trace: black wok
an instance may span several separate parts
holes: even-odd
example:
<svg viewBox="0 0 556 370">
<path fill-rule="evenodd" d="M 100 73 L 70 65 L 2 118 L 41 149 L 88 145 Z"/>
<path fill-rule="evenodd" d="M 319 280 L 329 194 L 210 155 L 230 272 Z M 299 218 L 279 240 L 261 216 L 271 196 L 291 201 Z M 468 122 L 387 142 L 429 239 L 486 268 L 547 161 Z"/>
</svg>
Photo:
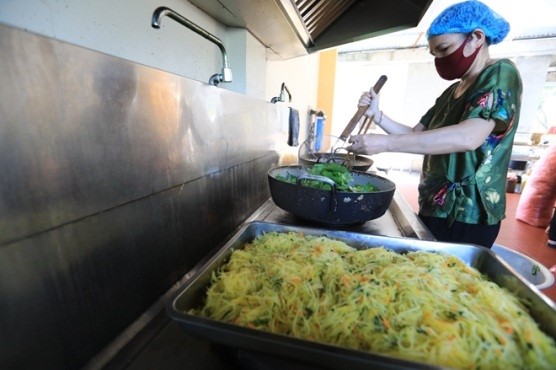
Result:
<svg viewBox="0 0 556 370">
<path fill-rule="evenodd" d="M 338 191 L 333 181 L 325 177 L 309 175 L 301 166 L 284 166 L 271 169 L 268 173 L 269 186 L 272 198 L 277 206 L 299 217 L 319 223 L 330 225 L 347 225 L 360 223 L 380 217 L 386 213 L 392 200 L 395 190 L 395 184 L 391 181 L 380 176 L 358 171 L 350 171 L 353 177 L 353 185 L 362 185 L 370 183 L 376 187 L 379 191 L 371 192 L 344 192 Z M 299 183 L 304 179 L 317 179 L 331 185 L 332 190 L 325 190 L 303 186 Z M 296 185 L 277 179 L 277 175 L 287 178 L 289 174 L 298 178 Z"/>
</svg>

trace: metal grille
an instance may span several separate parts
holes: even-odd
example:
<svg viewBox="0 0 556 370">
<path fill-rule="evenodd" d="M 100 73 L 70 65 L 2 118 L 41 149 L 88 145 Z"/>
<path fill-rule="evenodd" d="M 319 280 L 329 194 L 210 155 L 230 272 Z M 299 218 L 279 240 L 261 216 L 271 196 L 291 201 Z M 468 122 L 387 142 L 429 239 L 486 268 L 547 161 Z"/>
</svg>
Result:
<svg viewBox="0 0 556 370">
<path fill-rule="evenodd" d="M 357 1 L 355 0 L 295 0 L 294 3 L 308 32 L 313 40 L 314 40 L 325 30 L 339 17 Z"/>
</svg>

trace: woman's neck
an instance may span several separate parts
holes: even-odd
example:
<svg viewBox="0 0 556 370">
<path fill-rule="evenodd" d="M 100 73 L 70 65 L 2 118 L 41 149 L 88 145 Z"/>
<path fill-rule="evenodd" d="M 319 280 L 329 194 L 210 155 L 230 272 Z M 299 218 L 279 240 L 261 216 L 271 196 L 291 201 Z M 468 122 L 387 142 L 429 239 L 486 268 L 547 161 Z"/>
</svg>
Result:
<svg viewBox="0 0 556 370">
<path fill-rule="evenodd" d="M 469 69 L 466 73 L 461 79 L 454 93 L 454 97 L 458 98 L 472 85 L 477 77 L 483 69 L 493 63 L 493 59 L 491 61 L 487 46 L 483 48 Z"/>
</svg>

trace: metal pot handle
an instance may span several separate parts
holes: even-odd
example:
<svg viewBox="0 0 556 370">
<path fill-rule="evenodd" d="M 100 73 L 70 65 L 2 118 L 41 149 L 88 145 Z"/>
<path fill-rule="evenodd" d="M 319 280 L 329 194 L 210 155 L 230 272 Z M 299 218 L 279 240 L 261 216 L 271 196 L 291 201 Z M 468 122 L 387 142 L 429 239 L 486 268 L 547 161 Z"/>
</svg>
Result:
<svg viewBox="0 0 556 370">
<path fill-rule="evenodd" d="M 330 211 L 334 212 L 337 208 L 337 202 L 336 198 L 337 188 L 336 184 L 333 180 L 329 178 L 324 176 L 314 175 L 306 173 L 301 175 L 297 179 L 297 200 L 298 204 L 302 204 L 301 195 L 299 191 L 302 187 L 301 182 L 303 180 L 314 180 L 323 182 L 331 186 L 331 193 L 332 191 L 330 206 Z"/>
</svg>

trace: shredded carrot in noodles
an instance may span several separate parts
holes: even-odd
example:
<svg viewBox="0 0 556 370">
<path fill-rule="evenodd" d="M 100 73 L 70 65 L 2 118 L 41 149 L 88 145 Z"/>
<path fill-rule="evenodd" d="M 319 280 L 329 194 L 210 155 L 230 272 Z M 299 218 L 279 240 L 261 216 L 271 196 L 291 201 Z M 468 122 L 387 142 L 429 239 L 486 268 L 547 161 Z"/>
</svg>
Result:
<svg viewBox="0 0 556 370">
<path fill-rule="evenodd" d="M 295 233 L 273 233 L 260 236 L 240 250 L 234 250 L 228 263 L 213 275 L 204 306 L 190 313 L 270 332 L 361 350 L 385 354 L 408 360 L 461 369 L 556 369 L 556 347 L 553 339 L 542 332 L 517 297 L 495 284 L 456 257 L 430 252 L 412 252 L 402 255 L 380 247 L 357 250 L 340 241 Z"/>
</svg>

